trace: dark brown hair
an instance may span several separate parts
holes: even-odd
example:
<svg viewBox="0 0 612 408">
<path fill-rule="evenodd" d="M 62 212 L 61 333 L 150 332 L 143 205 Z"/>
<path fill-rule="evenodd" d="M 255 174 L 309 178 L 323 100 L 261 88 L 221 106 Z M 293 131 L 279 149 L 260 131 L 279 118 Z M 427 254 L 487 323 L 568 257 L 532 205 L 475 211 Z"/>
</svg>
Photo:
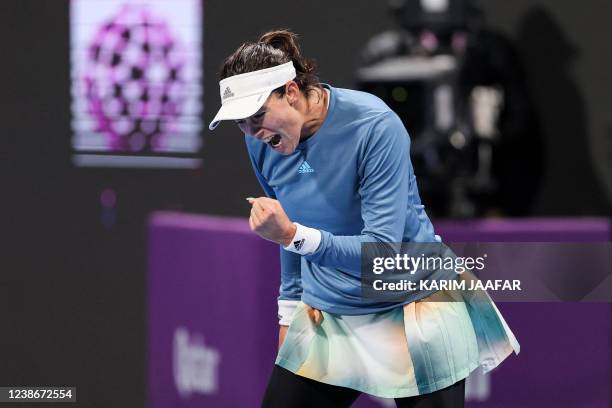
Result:
<svg viewBox="0 0 612 408">
<path fill-rule="evenodd" d="M 305 96 L 314 89 L 321 89 L 317 72 L 317 67 L 315 62 L 302 56 L 297 40 L 297 34 L 285 29 L 266 32 L 255 42 L 244 43 L 231 55 L 224 62 L 220 71 L 220 79 L 244 73 L 272 67 L 292 61 L 297 75 L 294 80 L 298 85 L 301 91 Z M 274 90 L 279 96 L 283 96 L 286 88 L 282 86 Z"/>
</svg>

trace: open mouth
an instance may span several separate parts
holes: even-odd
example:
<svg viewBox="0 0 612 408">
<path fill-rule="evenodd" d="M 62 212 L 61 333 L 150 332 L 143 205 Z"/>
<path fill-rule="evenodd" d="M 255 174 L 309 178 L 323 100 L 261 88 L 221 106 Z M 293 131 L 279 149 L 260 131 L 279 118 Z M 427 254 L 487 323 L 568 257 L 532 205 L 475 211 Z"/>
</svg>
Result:
<svg viewBox="0 0 612 408">
<path fill-rule="evenodd" d="M 270 139 L 269 144 L 274 148 L 278 147 L 281 141 L 281 136 L 277 134 L 276 134 Z"/>
</svg>

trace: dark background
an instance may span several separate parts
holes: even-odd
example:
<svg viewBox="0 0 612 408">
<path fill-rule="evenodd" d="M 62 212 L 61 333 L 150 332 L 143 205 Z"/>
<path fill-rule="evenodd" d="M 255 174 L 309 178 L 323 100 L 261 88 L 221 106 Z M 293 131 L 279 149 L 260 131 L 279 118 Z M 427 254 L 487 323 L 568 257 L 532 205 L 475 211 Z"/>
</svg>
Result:
<svg viewBox="0 0 612 408">
<path fill-rule="evenodd" d="M 2 73 L 0 137 L 2 170 L 0 244 L 0 385 L 62 385 L 78 387 L 79 407 L 145 406 L 145 394 L 146 216 L 154 209 L 171 209 L 234 216 L 247 216 L 246 196 L 260 194 L 238 130 L 226 123 L 212 134 L 205 129 L 204 167 L 200 170 L 85 169 L 72 167 L 70 154 L 69 3 L 63 0 L 3 0 L 0 4 L 1 69 Z M 612 35 L 612 2 L 599 0 L 576 3 L 570 0 L 522 1 L 483 3 L 490 25 L 515 39 L 530 79 L 529 83 L 542 120 L 548 157 L 545 178 L 532 215 L 550 216 L 610 215 L 612 190 L 612 120 L 610 116 L 612 57 L 608 46 Z M 219 104 L 217 70 L 224 58 L 243 42 L 271 28 L 290 28 L 302 36 L 303 53 L 319 61 L 321 79 L 337 87 L 352 87 L 357 55 L 368 38 L 393 26 L 384 1 L 355 0 L 298 2 L 210 0 L 204 7 L 205 123 L 213 117 Z M 104 213 L 99 194 L 108 187 L 117 192 L 116 210 Z M 103 219 L 115 219 L 110 228 L 103 224 Z"/>
</svg>

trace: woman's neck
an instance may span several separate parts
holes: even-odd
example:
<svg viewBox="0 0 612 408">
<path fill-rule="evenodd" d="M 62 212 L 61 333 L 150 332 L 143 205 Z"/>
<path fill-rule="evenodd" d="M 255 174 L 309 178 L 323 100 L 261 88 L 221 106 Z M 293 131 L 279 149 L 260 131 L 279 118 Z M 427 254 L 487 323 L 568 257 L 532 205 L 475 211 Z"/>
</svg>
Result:
<svg viewBox="0 0 612 408">
<path fill-rule="evenodd" d="M 307 117 L 302 128 L 300 137 L 300 141 L 304 141 L 316 133 L 322 125 L 327 115 L 327 103 L 329 96 L 325 89 L 317 89 L 317 93 L 309 93 L 309 96 L 312 95 L 312 101 L 306 100 L 307 111 L 306 116 Z"/>
</svg>

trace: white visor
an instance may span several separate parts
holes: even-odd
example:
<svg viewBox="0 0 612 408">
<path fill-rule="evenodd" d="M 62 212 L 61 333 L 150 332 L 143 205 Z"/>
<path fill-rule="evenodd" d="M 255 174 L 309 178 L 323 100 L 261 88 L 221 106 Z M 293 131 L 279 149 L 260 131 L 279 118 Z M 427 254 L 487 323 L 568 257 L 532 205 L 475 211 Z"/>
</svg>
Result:
<svg viewBox="0 0 612 408">
<path fill-rule="evenodd" d="M 291 61 L 287 63 L 269 68 L 245 73 L 229 77 L 220 81 L 220 92 L 222 104 L 220 109 L 209 126 L 209 130 L 214 130 L 221 121 L 243 119 L 253 115 L 259 110 L 273 90 L 285 84 L 296 77 L 296 71 Z"/>
</svg>

